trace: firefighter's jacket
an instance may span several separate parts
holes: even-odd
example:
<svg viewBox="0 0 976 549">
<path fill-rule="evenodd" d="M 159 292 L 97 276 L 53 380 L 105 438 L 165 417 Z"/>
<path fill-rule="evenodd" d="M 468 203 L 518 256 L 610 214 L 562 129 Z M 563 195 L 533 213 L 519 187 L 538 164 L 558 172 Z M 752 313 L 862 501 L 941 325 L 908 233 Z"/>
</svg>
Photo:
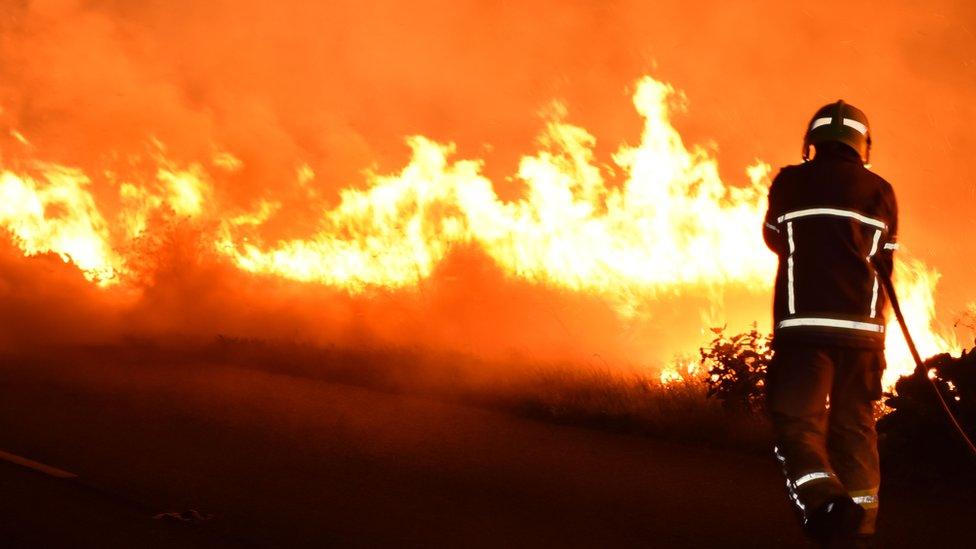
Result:
<svg viewBox="0 0 976 549">
<path fill-rule="evenodd" d="M 783 168 L 775 178 L 769 190 L 769 205 L 763 228 L 765 242 L 779 257 L 774 300 L 774 348 L 795 344 L 884 349 L 885 313 L 886 298 L 873 259 L 877 258 L 886 272 L 891 273 L 893 252 L 896 248 L 897 211 L 893 189 L 889 183 L 863 166 L 856 152 L 842 145 L 819 151 L 812 161 Z"/>
</svg>

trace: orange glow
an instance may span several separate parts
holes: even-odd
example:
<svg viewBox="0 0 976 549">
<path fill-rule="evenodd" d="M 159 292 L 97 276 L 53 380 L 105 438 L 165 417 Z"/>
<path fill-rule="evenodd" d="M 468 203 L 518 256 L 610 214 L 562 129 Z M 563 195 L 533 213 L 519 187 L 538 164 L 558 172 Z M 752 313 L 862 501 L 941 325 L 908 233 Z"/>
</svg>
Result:
<svg viewBox="0 0 976 549">
<path fill-rule="evenodd" d="M 160 144 L 153 178 L 108 174 L 116 190 L 114 214 L 87 188 L 91 178 L 79 169 L 36 163 L 37 175 L 5 169 L 0 174 L 0 223 L 25 256 L 52 252 L 78 267 L 89 281 L 104 286 L 140 284 L 136 241 L 152 232 L 161 220 L 194 220 L 213 251 L 238 269 L 261 276 L 329 286 L 355 295 L 370 289 L 396 290 L 420 285 L 458 246 L 476 246 L 510 279 L 595 296 L 608 302 L 622 319 L 638 319 L 640 310 L 663 294 L 698 293 L 713 297 L 717 308 L 723 290 L 738 288 L 769 295 L 776 259 L 765 247 L 760 230 L 771 166 L 759 160 L 747 168 L 743 184 L 731 186 L 720 180 L 717 159 L 708 149 L 686 145 L 670 119 L 673 110 L 683 108 L 682 96 L 667 84 L 645 76 L 638 81 L 631 100 L 644 125 L 637 145 L 617 147 L 611 167 L 596 161 L 596 139 L 588 130 L 565 121 L 565 108 L 557 106 L 538 141 L 539 151 L 521 158 L 515 178 L 523 188 L 518 199 L 502 200 L 479 160 L 455 159 L 456 147 L 421 136 L 409 137 L 410 160 L 397 174 L 369 176 L 367 187 L 341 189 L 337 203 L 323 208 L 316 230 L 304 237 L 274 240 L 262 236 L 268 224 L 287 222 L 279 217 L 281 203 L 273 193 L 243 209 L 221 201 L 205 163 L 180 164 L 166 157 Z M 939 274 L 919 261 L 900 257 L 895 277 L 901 299 L 922 355 L 955 349 L 956 343 L 934 329 L 934 293 Z M 915 368 L 892 320 L 885 386 Z M 216 170 L 236 174 L 247 167 L 233 152 L 218 152 L 208 163 Z M 664 369 L 659 377 L 664 385 L 697 374 L 697 364 Z M 301 187 L 311 185 L 317 174 L 305 163 L 294 172 Z"/>
</svg>

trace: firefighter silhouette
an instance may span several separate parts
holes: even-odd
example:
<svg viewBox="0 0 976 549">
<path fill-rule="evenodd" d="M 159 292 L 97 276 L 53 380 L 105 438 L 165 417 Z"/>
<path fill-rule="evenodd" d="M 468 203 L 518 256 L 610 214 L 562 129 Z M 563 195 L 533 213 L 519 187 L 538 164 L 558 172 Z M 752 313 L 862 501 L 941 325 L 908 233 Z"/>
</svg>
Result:
<svg viewBox="0 0 976 549">
<path fill-rule="evenodd" d="M 788 494 L 800 517 L 806 534 L 822 544 L 868 544 L 875 531 L 880 476 L 873 406 L 881 397 L 881 378 L 884 367 L 885 297 L 874 261 L 890 272 L 896 243 L 897 211 L 892 185 L 868 169 L 872 138 L 865 113 L 839 100 L 818 110 L 807 127 L 803 147 L 803 163 L 782 168 L 770 187 L 763 231 L 765 242 L 779 257 L 774 296 L 774 355 L 769 367 L 766 389 L 775 440 L 775 454 L 785 473 Z"/>
</svg>

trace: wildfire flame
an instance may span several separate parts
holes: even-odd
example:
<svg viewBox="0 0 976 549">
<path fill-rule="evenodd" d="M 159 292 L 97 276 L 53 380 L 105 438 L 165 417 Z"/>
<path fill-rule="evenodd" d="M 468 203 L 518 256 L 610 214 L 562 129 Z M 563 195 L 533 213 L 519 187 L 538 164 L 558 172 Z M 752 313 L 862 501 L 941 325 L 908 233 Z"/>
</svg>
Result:
<svg viewBox="0 0 976 549">
<path fill-rule="evenodd" d="M 0 224 L 8 231 L 19 248 L 27 255 L 54 253 L 78 266 L 89 280 L 109 285 L 114 280 L 123 260 L 112 251 L 107 224 L 98 209 L 93 196 L 84 188 L 90 181 L 81 171 L 56 165 L 41 165 L 42 179 L 15 174 L 9 171 L 0 172 Z"/>
<path fill-rule="evenodd" d="M 640 145 L 620 148 L 613 158 L 627 176 L 621 187 L 609 187 L 593 157 L 594 137 L 581 128 L 556 120 L 549 122 L 540 141 L 543 151 L 522 159 L 517 177 L 525 183 L 525 198 L 512 202 L 501 201 L 475 161 L 450 161 L 454 146 L 437 144 L 421 136 L 408 139 L 413 159 L 398 175 L 375 177 L 368 190 L 345 190 L 337 208 L 323 212 L 323 228 L 313 237 L 263 246 L 253 241 L 243 244 L 238 231 L 231 229 L 220 246 L 238 266 L 249 271 L 342 286 L 354 291 L 370 285 L 394 287 L 410 285 L 428 276 L 455 244 L 476 242 L 508 275 L 569 289 L 596 293 L 613 299 L 622 314 L 632 314 L 640 302 L 660 291 L 698 285 L 765 284 L 775 260 L 766 250 L 753 221 L 763 214 L 767 166 L 760 163 L 749 170 L 753 182 L 746 188 L 729 188 L 719 179 L 716 161 L 703 149 L 687 149 L 668 118 L 672 87 L 647 77 L 639 82 L 633 102 L 646 121 Z"/>
<path fill-rule="evenodd" d="M 621 146 L 612 157 L 615 168 L 602 167 L 594 158 L 595 138 L 586 129 L 565 122 L 565 108 L 556 108 L 539 141 L 540 151 L 522 158 L 516 176 L 525 186 L 521 199 L 502 201 L 478 160 L 454 160 L 455 148 L 417 135 L 407 140 L 413 156 L 397 175 L 370 175 L 366 189 L 343 189 L 336 206 L 324 209 L 316 232 L 305 238 L 265 242 L 259 230 L 275 216 L 281 204 L 269 199 L 257 201 L 249 212 L 222 204 L 213 189 L 213 174 L 200 162 L 181 167 L 160 152 L 154 177 L 129 180 L 116 174 L 107 174 L 117 187 L 117 207 L 111 216 L 88 188 L 89 177 L 78 169 L 34 162 L 27 170 L 0 168 L 0 223 L 24 255 L 53 253 L 78 267 L 87 279 L 106 288 L 130 284 L 138 275 L 131 243 L 151 231 L 153 218 L 192 219 L 212 225 L 212 248 L 239 269 L 260 275 L 327 285 L 355 293 L 374 287 L 394 289 L 414 286 L 426 279 L 455 247 L 472 244 L 483 251 L 508 277 L 599 296 L 609 301 L 622 317 L 635 317 L 657 294 L 742 287 L 768 292 L 777 260 L 763 243 L 760 231 L 770 167 L 759 160 L 747 170 L 748 182 L 740 187 L 723 184 L 714 155 L 702 147 L 687 147 L 671 122 L 671 113 L 684 107 L 681 94 L 667 84 L 646 76 L 637 82 L 632 102 L 645 124 L 637 146 Z M 936 272 L 916 260 L 898 261 L 895 281 L 922 354 L 953 350 L 954 344 L 933 329 Z M 900 338 L 889 338 L 887 385 L 913 369 L 909 353 Z M 215 170 L 239 171 L 242 162 L 229 153 L 219 153 L 209 162 Z M 305 165 L 296 170 L 302 185 L 315 177 Z M 674 368 L 662 373 L 662 381 L 672 382 L 684 376 Z M 26 146 L 28 139 L 11 129 L 17 141 Z"/>
</svg>

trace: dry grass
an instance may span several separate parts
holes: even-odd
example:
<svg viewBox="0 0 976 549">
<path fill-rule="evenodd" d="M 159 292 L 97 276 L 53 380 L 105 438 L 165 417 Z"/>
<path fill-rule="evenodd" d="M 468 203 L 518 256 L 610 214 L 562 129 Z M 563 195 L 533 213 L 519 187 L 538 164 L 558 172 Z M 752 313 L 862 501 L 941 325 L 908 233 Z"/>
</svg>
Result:
<svg viewBox="0 0 976 549">
<path fill-rule="evenodd" d="M 203 344 L 168 344 L 129 342 L 123 345 L 44 352 L 48 361 L 72 360 L 71 356 L 100 360 L 112 356 L 112 362 L 197 368 L 212 366 L 248 368 L 330 382 L 348 384 L 391 393 L 416 395 L 511 412 L 525 417 L 617 432 L 632 433 L 677 441 L 763 453 L 769 448 L 769 428 L 764 419 L 751 414 L 726 410 L 718 400 L 706 398 L 704 382 L 691 381 L 662 386 L 656 376 L 617 372 L 611 369 L 573 364 L 544 364 L 508 361 L 503 364 L 454 353 L 419 348 L 362 346 L 320 346 L 291 342 L 221 337 Z"/>
<path fill-rule="evenodd" d="M 700 381 L 689 381 L 662 386 L 656 378 L 634 374 L 621 374 L 607 370 L 579 369 L 568 366 L 540 371 L 537 376 L 529 377 L 512 391 L 514 409 L 527 416 L 609 430 L 636 433 L 679 441 L 765 453 L 770 446 L 769 427 L 764 419 L 752 414 L 728 411 L 718 400 L 706 398 L 706 386 Z"/>
</svg>

